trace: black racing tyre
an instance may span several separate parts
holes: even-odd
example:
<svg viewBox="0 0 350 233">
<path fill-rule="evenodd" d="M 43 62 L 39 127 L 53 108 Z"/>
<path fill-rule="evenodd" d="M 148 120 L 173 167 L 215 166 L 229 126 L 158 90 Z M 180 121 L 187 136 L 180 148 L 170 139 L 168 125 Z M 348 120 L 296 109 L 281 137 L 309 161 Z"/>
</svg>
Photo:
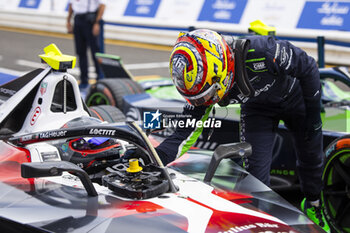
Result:
<svg viewBox="0 0 350 233">
<path fill-rule="evenodd" d="M 114 106 L 108 105 L 100 105 L 96 106 L 93 106 L 89 108 L 91 115 L 91 116 L 99 119 L 103 121 L 106 121 L 110 123 L 119 122 L 125 122 L 126 120 L 125 116 L 119 109 Z"/>
<path fill-rule="evenodd" d="M 124 101 L 123 100 L 123 96 L 128 95 L 134 94 L 143 93 L 144 91 L 141 85 L 134 81 L 130 79 L 124 78 L 113 78 L 109 79 L 104 79 L 97 82 L 96 84 L 92 85 L 86 97 L 86 101 L 87 106 L 106 105 L 111 105 L 123 110 Z"/>
<path fill-rule="evenodd" d="M 337 139 L 328 145 L 325 151 L 326 159 L 325 167 L 322 178 L 324 186 L 323 190 L 321 193 L 321 197 L 325 207 L 324 210 L 325 214 L 330 226 L 334 230 L 331 232 L 350 232 L 350 134 Z"/>
</svg>

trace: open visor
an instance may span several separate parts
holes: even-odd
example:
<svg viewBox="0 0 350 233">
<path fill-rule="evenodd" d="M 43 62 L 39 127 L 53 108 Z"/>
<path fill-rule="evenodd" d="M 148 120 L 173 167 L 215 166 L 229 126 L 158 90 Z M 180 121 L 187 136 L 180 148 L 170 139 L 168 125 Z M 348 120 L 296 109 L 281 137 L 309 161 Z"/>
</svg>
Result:
<svg viewBox="0 0 350 233">
<path fill-rule="evenodd" d="M 184 96 L 185 99 L 192 105 L 197 106 L 204 105 L 210 101 L 214 96 L 217 92 L 217 90 L 221 89 L 221 88 L 220 84 L 216 83 L 214 83 L 210 88 L 203 92 L 197 95 L 193 96 Z"/>
</svg>

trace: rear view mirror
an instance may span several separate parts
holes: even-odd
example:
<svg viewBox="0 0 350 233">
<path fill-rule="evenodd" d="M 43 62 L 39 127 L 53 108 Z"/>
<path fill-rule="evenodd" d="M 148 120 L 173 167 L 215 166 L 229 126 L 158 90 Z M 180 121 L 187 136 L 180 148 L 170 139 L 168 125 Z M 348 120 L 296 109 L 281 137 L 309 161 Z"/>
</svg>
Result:
<svg viewBox="0 0 350 233">
<path fill-rule="evenodd" d="M 205 175 L 204 180 L 205 183 L 210 184 L 213 177 L 219 164 L 220 164 L 221 160 L 225 158 L 229 158 L 233 159 L 242 158 L 243 156 L 247 157 L 252 154 L 252 149 L 250 144 L 245 142 L 241 143 L 236 143 L 224 144 L 217 147 L 211 159 L 209 166 Z"/>
<path fill-rule="evenodd" d="M 66 161 L 57 161 L 53 162 L 37 162 L 25 163 L 21 164 L 21 176 L 24 178 L 34 178 L 54 176 L 61 176 L 62 172 L 66 171 L 71 173 L 77 176 L 81 181 L 89 196 L 96 196 L 98 195 L 87 173 L 82 169 L 76 165 L 70 162 Z"/>
</svg>

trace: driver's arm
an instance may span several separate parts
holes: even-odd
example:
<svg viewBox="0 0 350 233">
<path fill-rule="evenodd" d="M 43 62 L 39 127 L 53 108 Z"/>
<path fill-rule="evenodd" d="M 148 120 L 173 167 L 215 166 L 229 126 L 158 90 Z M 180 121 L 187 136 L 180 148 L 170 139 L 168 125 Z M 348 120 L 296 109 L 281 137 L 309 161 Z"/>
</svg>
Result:
<svg viewBox="0 0 350 233">
<path fill-rule="evenodd" d="M 190 148 L 196 141 L 203 131 L 203 127 L 198 128 L 194 127 L 187 127 L 181 128 L 177 127 L 174 133 L 163 141 L 156 149 L 164 165 L 168 164 L 177 158 L 181 156 L 190 149 Z M 195 118 L 198 121 L 203 121 L 207 120 L 212 109 L 212 106 L 206 107 L 208 106 L 200 106 L 196 107 L 186 104 L 182 114 L 185 116 L 190 115 L 193 117 L 189 119 Z M 184 118 L 185 121 L 188 118 Z"/>
<path fill-rule="evenodd" d="M 287 41 L 279 40 L 274 40 L 271 36 L 268 41 L 268 47 L 270 48 L 268 53 L 269 61 L 272 61 L 272 71 L 276 73 L 277 75 L 282 74 L 286 74 L 297 78 L 300 82 L 300 83 L 305 101 L 312 101 L 314 98 L 319 100 L 320 94 L 320 78 L 319 74 L 318 67 L 314 59 L 306 54 L 306 52 Z"/>
<path fill-rule="evenodd" d="M 268 53 L 272 66 L 270 63 L 271 70 L 277 74 L 286 74 L 295 77 L 299 80 L 305 104 L 306 112 L 306 125 L 308 133 L 312 133 L 321 130 L 322 124 L 320 116 L 321 106 L 321 88 L 320 77 L 318 67 L 314 59 L 306 54 L 306 52 L 286 41 L 276 41 L 271 37 L 268 42 L 270 48 Z"/>
</svg>

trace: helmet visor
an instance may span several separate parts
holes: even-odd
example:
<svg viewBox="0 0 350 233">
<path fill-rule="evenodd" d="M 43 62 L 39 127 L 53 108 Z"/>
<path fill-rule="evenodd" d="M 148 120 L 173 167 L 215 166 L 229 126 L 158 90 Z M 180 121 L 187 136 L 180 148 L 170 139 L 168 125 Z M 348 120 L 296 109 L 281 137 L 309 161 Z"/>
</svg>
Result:
<svg viewBox="0 0 350 233">
<path fill-rule="evenodd" d="M 197 95 L 193 96 L 184 96 L 187 101 L 192 105 L 196 106 L 207 105 L 217 92 L 217 90 L 221 89 L 221 88 L 220 84 L 216 83 L 215 82 L 212 86 L 205 91 Z"/>
</svg>

